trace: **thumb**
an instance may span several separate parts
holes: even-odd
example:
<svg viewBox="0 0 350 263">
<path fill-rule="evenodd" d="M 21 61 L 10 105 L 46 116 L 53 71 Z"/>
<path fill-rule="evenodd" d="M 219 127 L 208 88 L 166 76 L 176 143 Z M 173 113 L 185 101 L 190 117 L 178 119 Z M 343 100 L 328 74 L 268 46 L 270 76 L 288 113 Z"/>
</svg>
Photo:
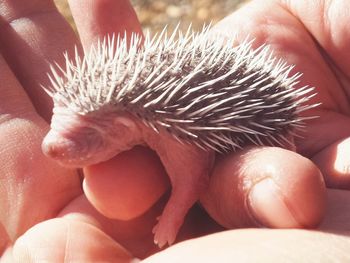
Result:
<svg viewBox="0 0 350 263">
<path fill-rule="evenodd" d="M 316 227 L 322 219 L 325 209 L 325 187 L 321 173 L 315 165 L 309 160 L 296 153 L 284 149 L 273 147 L 253 147 L 234 153 L 218 161 L 211 177 L 209 188 L 201 198 L 201 202 L 210 215 L 218 222 L 227 228 L 246 227 L 261 225 L 274 228 L 289 228 Z"/>
</svg>

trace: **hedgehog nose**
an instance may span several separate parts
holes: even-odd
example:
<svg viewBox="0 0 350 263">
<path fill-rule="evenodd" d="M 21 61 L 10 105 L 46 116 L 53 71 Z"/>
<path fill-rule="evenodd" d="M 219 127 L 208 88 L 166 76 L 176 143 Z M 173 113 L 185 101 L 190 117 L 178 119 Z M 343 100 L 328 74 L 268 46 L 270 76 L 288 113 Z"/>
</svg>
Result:
<svg viewBox="0 0 350 263">
<path fill-rule="evenodd" d="M 58 135 L 57 133 L 53 132 L 50 131 L 44 139 L 43 143 L 42 144 L 42 150 L 45 155 L 49 157 L 54 159 L 59 160 L 69 159 L 71 154 L 77 151 L 77 146 L 75 142 L 73 141 Z"/>
</svg>

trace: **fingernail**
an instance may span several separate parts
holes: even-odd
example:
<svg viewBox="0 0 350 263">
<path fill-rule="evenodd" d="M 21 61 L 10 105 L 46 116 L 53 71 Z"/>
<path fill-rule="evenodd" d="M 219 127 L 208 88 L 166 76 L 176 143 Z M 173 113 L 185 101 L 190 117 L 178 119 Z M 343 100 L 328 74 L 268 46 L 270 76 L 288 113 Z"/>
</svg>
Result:
<svg viewBox="0 0 350 263">
<path fill-rule="evenodd" d="M 263 225 L 267 227 L 280 228 L 287 228 L 300 227 L 300 225 L 297 221 L 288 207 L 281 191 L 271 178 L 267 178 L 254 185 L 249 194 L 247 199 L 248 209 L 250 213 L 254 220 Z"/>
</svg>

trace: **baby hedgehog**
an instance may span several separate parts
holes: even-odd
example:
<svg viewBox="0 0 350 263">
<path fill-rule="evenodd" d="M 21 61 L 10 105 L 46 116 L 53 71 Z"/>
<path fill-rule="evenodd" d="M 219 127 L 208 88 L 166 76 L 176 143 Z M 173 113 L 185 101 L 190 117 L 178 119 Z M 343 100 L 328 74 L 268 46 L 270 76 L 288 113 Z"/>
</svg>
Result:
<svg viewBox="0 0 350 263">
<path fill-rule="evenodd" d="M 154 230 L 156 243 L 160 246 L 173 243 L 186 214 L 208 184 L 208 175 L 212 168 L 215 152 L 224 153 L 237 150 L 247 145 L 277 145 L 284 146 L 293 145 L 294 134 L 303 124 L 304 119 L 299 113 L 315 106 L 306 103 L 312 95 L 309 87 L 295 89 L 300 73 L 289 77 L 292 67 L 274 58 L 266 45 L 252 51 L 251 42 L 247 41 L 233 48 L 233 41 L 212 37 L 208 26 L 200 32 L 195 32 L 190 28 L 184 35 L 177 29 L 169 36 L 165 30 L 160 34 L 153 37 L 132 35 L 128 44 L 125 37 L 108 38 L 94 47 L 82 59 L 77 53 L 73 62 L 66 55 L 66 70 L 59 67 L 53 67 L 50 76 L 52 86 L 45 90 L 54 99 L 54 105 L 51 129 L 42 144 L 43 152 L 63 165 L 73 167 L 82 167 L 108 160 L 117 154 L 139 144 L 146 144 L 157 152 L 171 180 L 172 190 L 171 196 Z"/>
</svg>

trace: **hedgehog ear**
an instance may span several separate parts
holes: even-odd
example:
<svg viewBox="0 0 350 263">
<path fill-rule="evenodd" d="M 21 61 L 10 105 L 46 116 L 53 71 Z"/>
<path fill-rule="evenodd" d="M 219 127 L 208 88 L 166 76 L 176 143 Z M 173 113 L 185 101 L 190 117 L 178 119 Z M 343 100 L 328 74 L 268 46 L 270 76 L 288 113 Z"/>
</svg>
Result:
<svg viewBox="0 0 350 263">
<path fill-rule="evenodd" d="M 125 117 L 116 117 L 114 120 L 114 125 L 115 131 L 117 135 L 122 137 L 129 136 L 135 133 L 137 127 L 134 121 L 129 118 Z"/>
</svg>

